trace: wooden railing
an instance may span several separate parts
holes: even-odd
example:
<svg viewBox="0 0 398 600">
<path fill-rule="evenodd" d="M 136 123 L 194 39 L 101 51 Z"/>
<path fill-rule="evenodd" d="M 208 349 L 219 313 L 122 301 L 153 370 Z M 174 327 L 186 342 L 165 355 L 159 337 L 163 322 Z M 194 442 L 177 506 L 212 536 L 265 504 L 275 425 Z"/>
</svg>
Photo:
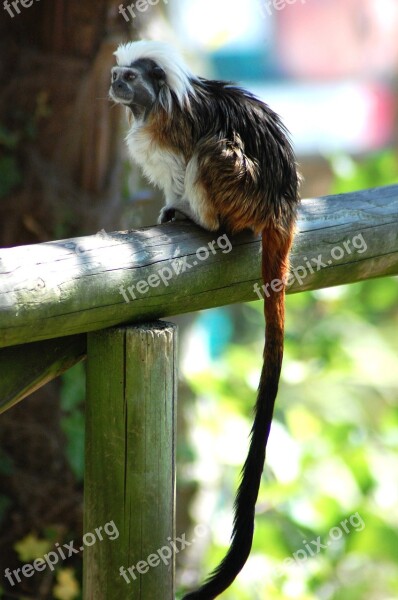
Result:
<svg viewBox="0 0 398 600">
<path fill-rule="evenodd" d="M 249 233 L 230 238 L 226 234 L 206 232 L 187 222 L 175 223 L 133 231 L 110 233 L 0 250 L 0 412 L 5 410 L 82 359 L 87 355 L 85 532 L 113 519 L 121 535 L 116 541 L 103 541 L 84 550 L 84 598 L 100 600 L 112 598 L 169 599 L 174 597 L 173 558 L 152 568 L 145 560 L 174 536 L 174 423 L 176 388 L 176 330 L 174 325 L 154 320 L 178 314 L 238 302 L 256 300 L 260 292 L 260 242 Z M 292 254 L 288 294 L 398 274 L 398 185 L 335 196 L 303 200 Z M 129 585 L 118 570 L 141 562 L 142 568 Z"/>
</svg>

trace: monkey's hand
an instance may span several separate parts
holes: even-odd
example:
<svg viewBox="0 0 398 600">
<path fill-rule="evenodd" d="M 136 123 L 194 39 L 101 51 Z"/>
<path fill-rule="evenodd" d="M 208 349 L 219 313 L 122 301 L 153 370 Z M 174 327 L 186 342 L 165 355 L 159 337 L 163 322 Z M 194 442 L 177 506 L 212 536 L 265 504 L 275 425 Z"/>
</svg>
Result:
<svg viewBox="0 0 398 600">
<path fill-rule="evenodd" d="M 176 210 L 173 207 L 165 205 L 161 210 L 158 219 L 158 224 L 160 224 L 172 221 L 175 217 Z"/>
<path fill-rule="evenodd" d="M 192 220 L 197 223 L 197 220 L 191 209 L 188 201 L 184 200 L 177 200 L 171 205 L 165 205 L 161 210 L 158 219 L 158 224 L 179 220 Z"/>
</svg>

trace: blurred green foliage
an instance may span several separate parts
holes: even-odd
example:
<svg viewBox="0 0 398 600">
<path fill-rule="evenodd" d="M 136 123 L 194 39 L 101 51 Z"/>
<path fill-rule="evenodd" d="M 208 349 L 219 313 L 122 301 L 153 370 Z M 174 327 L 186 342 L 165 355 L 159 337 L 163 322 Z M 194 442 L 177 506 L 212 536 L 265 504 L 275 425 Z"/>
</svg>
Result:
<svg viewBox="0 0 398 600">
<path fill-rule="evenodd" d="M 224 600 L 316 600 L 393 600 L 398 594 L 398 278 L 388 278 L 288 296 L 285 355 L 281 384 L 258 503 L 254 544 L 248 563 L 228 592 L 223 595 Z M 207 524 L 210 531 L 204 553 L 201 547 L 193 547 L 187 567 L 200 570 L 199 579 L 209 573 L 225 554 L 231 530 L 232 507 L 240 469 L 245 457 L 261 360 L 263 337 L 262 302 L 226 309 L 235 327 L 246 332 L 244 346 L 235 340 L 218 356 L 201 365 L 188 363 L 185 375 L 199 399 L 188 411 L 196 460 L 191 471 L 201 490 L 193 515 L 196 522 Z M 348 157 L 333 158 L 336 176 L 331 192 L 340 193 L 397 182 L 398 156 L 390 150 L 357 163 Z M 192 331 L 201 344 L 200 320 Z"/>
<path fill-rule="evenodd" d="M 61 406 L 63 413 L 61 420 L 61 427 L 66 437 L 66 455 L 71 468 L 77 480 L 82 482 L 84 475 L 84 458 L 85 426 L 84 404 L 85 394 L 85 368 L 83 363 L 79 363 L 62 375 L 61 402 Z"/>
<path fill-rule="evenodd" d="M 335 177 L 330 193 L 343 193 L 351 191 L 398 183 L 398 160 L 396 152 L 388 149 L 381 152 L 367 156 L 358 161 L 346 155 L 337 155 L 331 158 L 330 161 Z"/>
</svg>

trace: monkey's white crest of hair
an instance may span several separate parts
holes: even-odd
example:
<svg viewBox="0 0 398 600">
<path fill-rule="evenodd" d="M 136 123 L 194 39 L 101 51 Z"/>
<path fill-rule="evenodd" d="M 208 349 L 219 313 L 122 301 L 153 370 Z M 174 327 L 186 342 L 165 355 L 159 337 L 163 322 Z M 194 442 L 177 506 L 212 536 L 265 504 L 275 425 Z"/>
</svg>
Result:
<svg viewBox="0 0 398 600">
<path fill-rule="evenodd" d="M 156 41 L 144 40 L 120 44 L 115 54 L 118 66 L 130 66 L 134 61 L 145 58 L 151 59 L 165 71 L 167 88 L 163 89 L 160 96 L 160 100 L 165 109 L 170 112 L 172 108 L 172 101 L 170 90 L 174 93 L 181 107 L 186 103 L 189 108 L 189 93 L 194 93 L 191 81 L 196 78 L 185 64 L 175 48 L 165 43 Z"/>
</svg>

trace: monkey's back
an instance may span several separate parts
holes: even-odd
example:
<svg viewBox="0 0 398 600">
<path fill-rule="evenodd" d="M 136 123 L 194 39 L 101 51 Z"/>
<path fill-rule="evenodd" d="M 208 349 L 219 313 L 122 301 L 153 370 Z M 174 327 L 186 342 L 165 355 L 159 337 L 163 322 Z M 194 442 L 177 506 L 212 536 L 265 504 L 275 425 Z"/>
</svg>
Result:
<svg viewBox="0 0 398 600">
<path fill-rule="evenodd" d="M 275 223 L 279 222 L 286 229 L 290 229 L 290 223 L 295 220 L 299 196 L 299 179 L 295 157 L 287 130 L 276 113 L 265 103 L 248 91 L 231 83 L 200 78 L 192 81 L 194 93 L 190 95 L 191 111 L 185 114 L 190 123 L 194 146 L 206 149 L 207 178 L 204 174 L 209 192 L 219 204 L 219 209 L 233 230 L 249 227 L 259 230 L 272 219 Z M 226 197 L 229 201 L 226 207 Z"/>
</svg>

